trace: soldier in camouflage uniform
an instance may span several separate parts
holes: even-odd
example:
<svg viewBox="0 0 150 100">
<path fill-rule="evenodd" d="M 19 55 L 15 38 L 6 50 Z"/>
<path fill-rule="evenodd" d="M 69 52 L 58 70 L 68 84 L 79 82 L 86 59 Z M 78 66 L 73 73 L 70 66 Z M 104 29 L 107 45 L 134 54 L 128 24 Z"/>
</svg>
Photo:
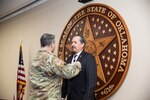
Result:
<svg viewBox="0 0 150 100">
<path fill-rule="evenodd" d="M 33 58 L 31 62 L 31 66 L 29 69 L 29 78 L 31 86 L 30 89 L 30 95 L 29 99 L 32 100 L 61 100 L 61 82 L 62 78 L 70 79 L 71 78 L 75 76 L 79 73 L 81 69 L 81 65 L 79 62 L 75 62 L 71 64 L 67 64 L 54 55 L 53 53 L 55 46 L 54 42 L 55 38 L 55 36 L 51 34 L 46 33 L 44 34 L 43 34 L 40 40 L 41 44 L 41 48 Z"/>
</svg>

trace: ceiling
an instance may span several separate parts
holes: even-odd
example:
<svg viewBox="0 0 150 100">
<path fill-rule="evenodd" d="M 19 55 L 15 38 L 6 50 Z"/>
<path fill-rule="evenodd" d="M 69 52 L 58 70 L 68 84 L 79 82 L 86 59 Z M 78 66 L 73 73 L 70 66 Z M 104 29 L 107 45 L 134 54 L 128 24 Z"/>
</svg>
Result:
<svg viewBox="0 0 150 100">
<path fill-rule="evenodd" d="M 4 21 L 13 17 L 30 9 L 34 7 L 47 1 L 48 0 L 0 0 L 0 22 Z"/>
</svg>

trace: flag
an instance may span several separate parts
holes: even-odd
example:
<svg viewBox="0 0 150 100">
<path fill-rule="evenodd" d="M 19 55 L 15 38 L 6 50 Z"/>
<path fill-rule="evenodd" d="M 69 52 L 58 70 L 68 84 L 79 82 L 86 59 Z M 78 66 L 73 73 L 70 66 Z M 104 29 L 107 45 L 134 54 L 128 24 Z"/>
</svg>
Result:
<svg viewBox="0 0 150 100">
<path fill-rule="evenodd" d="M 19 63 L 17 73 L 17 79 L 16 88 L 16 92 L 14 96 L 14 100 L 23 100 L 23 96 L 25 91 L 26 82 L 25 77 L 25 72 L 23 58 L 22 46 L 22 42 L 20 43 L 19 56 Z"/>
</svg>

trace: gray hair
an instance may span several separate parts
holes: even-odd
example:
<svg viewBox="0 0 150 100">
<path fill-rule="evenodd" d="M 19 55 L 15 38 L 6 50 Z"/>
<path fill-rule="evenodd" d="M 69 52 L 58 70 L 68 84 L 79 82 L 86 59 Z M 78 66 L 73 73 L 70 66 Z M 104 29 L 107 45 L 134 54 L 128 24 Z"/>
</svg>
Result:
<svg viewBox="0 0 150 100">
<path fill-rule="evenodd" d="M 50 46 L 54 41 L 55 43 L 55 35 L 46 33 L 44 33 L 41 37 L 40 39 L 41 47 Z"/>
<path fill-rule="evenodd" d="M 86 45 L 86 41 L 84 37 L 82 36 L 77 36 L 81 38 L 79 39 L 80 43 L 84 44 L 84 48 Z"/>
</svg>

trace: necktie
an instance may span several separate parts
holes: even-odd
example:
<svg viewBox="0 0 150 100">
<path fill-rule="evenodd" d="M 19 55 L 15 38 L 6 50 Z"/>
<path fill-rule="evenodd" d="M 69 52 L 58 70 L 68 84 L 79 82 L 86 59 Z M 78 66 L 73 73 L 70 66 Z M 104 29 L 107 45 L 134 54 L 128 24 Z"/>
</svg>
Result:
<svg viewBox="0 0 150 100">
<path fill-rule="evenodd" d="M 73 60 L 73 62 L 76 62 L 76 59 L 77 55 L 74 55 Z"/>
</svg>

